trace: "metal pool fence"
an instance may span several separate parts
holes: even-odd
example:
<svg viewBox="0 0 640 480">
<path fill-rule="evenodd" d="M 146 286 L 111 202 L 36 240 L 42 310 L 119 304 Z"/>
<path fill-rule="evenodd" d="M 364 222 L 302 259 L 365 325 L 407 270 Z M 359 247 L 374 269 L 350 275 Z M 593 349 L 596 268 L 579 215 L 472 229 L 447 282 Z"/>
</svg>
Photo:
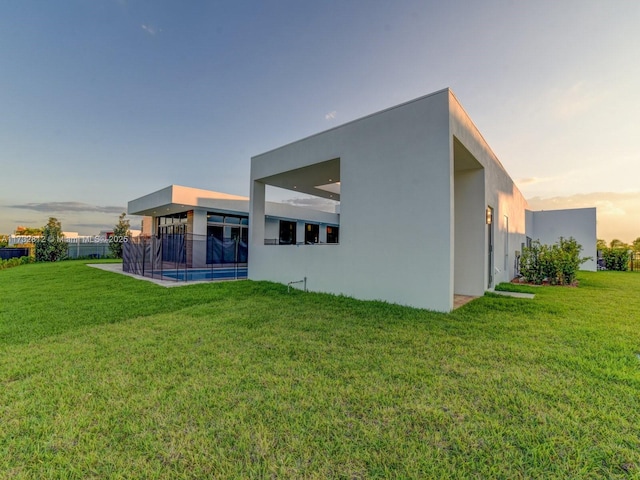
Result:
<svg viewBox="0 0 640 480">
<path fill-rule="evenodd" d="M 182 233 L 151 236 L 128 237 L 123 244 L 123 271 L 151 278 L 179 282 L 242 279 L 247 278 L 248 245 L 239 238 L 220 238 L 210 236 Z"/>
</svg>

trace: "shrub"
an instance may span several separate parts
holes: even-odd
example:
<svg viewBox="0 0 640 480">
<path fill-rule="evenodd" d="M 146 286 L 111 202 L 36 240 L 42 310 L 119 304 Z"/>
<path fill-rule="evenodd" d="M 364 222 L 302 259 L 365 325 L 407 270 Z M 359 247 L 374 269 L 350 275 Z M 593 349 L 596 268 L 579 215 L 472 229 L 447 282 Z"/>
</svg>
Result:
<svg viewBox="0 0 640 480">
<path fill-rule="evenodd" d="M 537 240 L 533 242 L 531 247 L 525 247 L 520 258 L 520 273 L 527 281 L 536 284 L 541 284 L 544 280 L 547 277 L 541 261 L 541 257 L 546 256 L 546 252 L 543 252 L 543 247 L 546 247 Z"/>
<path fill-rule="evenodd" d="M 623 271 L 627 271 L 628 269 L 630 258 L 630 254 L 628 249 L 624 247 L 613 247 L 609 248 L 605 248 L 601 251 L 606 270 Z"/>
<path fill-rule="evenodd" d="M 543 245 L 538 240 L 534 241 L 531 247 L 524 247 L 520 262 L 520 272 L 526 281 L 536 284 L 541 284 L 546 280 L 553 285 L 570 285 L 575 281 L 580 265 L 590 259 L 590 257 L 579 258 L 582 247 L 573 237 L 566 239 L 561 237 L 558 242 L 553 245 Z"/>
<path fill-rule="evenodd" d="M 5 260 L 0 260 L 0 270 L 18 266 L 26 264 L 33 263 L 34 259 L 28 256 L 21 257 L 17 257 Z"/>
</svg>

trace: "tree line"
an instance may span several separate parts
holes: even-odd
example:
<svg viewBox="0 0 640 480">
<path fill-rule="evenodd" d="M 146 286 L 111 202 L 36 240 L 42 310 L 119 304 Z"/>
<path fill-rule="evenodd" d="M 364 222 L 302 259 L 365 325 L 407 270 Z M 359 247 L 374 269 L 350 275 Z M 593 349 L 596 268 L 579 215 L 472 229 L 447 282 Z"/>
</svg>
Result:
<svg viewBox="0 0 640 480">
<path fill-rule="evenodd" d="M 640 237 L 637 237 L 630 245 L 618 239 L 614 239 L 607 245 L 606 241 L 602 239 L 597 239 L 597 248 L 599 261 L 599 265 L 609 270 L 624 271 L 628 270 L 632 258 L 636 256 L 640 256 Z"/>
<path fill-rule="evenodd" d="M 19 227 L 16 231 L 16 235 L 24 235 L 34 237 L 35 257 L 35 262 L 53 262 L 66 259 L 68 254 L 68 245 L 64 240 L 64 236 L 61 223 L 56 217 L 50 217 L 46 225 L 40 228 L 31 228 Z M 114 227 L 113 234 L 113 238 L 121 239 L 130 235 L 130 220 L 126 218 L 126 214 L 122 213 L 119 217 L 118 223 Z M 122 253 L 123 243 L 120 241 L 109 242 L 109 249 L 113 258 L 122 258 Z M 3 234 L 0 238 L 0 248 L 8 246 L 8 236 Z"/>
</svg>

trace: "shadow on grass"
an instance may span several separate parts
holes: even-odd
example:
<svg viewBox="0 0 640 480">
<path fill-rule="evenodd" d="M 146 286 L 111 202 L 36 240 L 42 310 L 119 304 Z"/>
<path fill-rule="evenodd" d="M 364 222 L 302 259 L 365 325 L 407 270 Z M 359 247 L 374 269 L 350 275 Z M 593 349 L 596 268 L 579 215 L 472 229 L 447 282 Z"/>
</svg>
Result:
<svg viewBox="0 0 640 480">
<path fill-rule="evenodd" d="M 266 292 L 286 292 L 286 288 L 273 284 L 244 281 L 240 282 L 219 282 L 193 285 L 169 289 L 147 282 L 87 267 L 93 261 L 66 261 L 54 264 L 33 264 L 0 272 L 0 290 L 4 293 L 0 309 L 0 344 L 22 344 L 82 327 L 113 323 L 134 318 L 177 311 L 197 304 L 216 303 L 230 296 L 236 298 L 265 296 Z"/>
</svg>

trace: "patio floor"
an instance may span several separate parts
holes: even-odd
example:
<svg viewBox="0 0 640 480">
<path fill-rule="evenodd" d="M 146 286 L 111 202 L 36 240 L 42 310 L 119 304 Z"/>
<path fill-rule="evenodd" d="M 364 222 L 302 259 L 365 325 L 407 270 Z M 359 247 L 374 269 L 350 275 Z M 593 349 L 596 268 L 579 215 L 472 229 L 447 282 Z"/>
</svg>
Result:
<svg viewBox="0 0 640 480">
<path fill-rule="evenodd" d="M 473 296 L 454 294 L 454 304 L 453 308 L 454 310 L 479 297 Z"/>
</svg>

